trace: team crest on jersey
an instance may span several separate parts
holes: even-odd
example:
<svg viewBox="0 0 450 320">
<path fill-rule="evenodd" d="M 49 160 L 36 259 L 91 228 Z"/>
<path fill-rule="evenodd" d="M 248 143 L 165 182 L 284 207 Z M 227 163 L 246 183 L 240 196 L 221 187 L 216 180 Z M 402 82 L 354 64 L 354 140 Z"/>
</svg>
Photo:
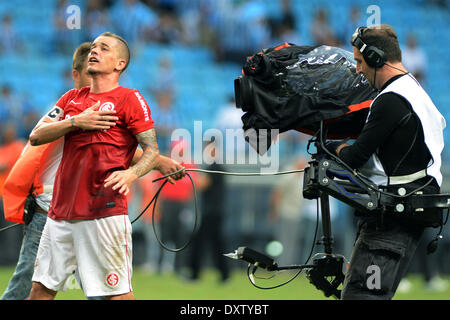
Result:
<svg viewBox="0 0 450 320">
<path fill-rule="evenodd" d="M 107 285 L 112 288 L 116 287 L 119 283 L 119 275 L 116 273 L 111 272 L 111 273 L 108 274 L 105 280 Z"/>
<path fill-rule="evenodd" d="M 115 107 L 113 103 L 111 102 L 106 102 L 104 103 L 100 106 L 99 111 L 110 111 L 114 110 Z"/>
</svg>

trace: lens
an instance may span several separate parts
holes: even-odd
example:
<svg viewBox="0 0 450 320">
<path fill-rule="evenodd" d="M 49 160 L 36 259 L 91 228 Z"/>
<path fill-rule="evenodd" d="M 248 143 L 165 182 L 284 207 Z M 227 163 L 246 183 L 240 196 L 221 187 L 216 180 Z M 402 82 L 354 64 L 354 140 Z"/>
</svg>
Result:
<svg viewBox="0 0 450 320">
<path fill-rule="evenodd" d="M 242 109 L 242 104 L 243 100 L 241 94 L 241 84 L 240 84 L 242 77 L 239 77 L 234 80 L 235 98 L 235 103 L 237 108 Z"/>
<path fill-rule="evenodd" d="M 249 79 L 246 77 L 239 76 L 241 77 L 236 78 L 234 82 L 235 94 L 236 107 L 241 109 L 245 112 L 252 111 L 254 107 L 253 103 L 253 99 L 252 95 L 253 95 L 252 85 Z"/>
</svg>

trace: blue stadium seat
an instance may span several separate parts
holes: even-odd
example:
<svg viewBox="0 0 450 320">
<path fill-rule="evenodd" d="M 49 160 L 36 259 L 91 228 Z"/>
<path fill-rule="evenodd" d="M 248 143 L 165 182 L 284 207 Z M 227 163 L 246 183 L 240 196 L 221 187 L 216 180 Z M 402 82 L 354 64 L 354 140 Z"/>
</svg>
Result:
<svg viewBox="0 0 450 320">
<path fill-rule="evenodd" d="M 241 74 L 241 65 L 230 63 L 216 64 L 212 50 L 200 46 L 166 45 L 152 44 L 143 47 L 132 54 L 132 62 L 120 83 L 138 89 L 154 104 L 154 99 L 150 95 L 149 88 L 158 83 L 159 61 L 163 56 L 168 56 L 172 62 L 176 87 L 175 108 L 190 115 L 186 117 L 188 122 L 194 119 L 208 119 L 222 103 L 226 102 L 229 96 L 234 96 L 233 80 Z M 368 16 L 365 10 L 369 5 L 376 4 L 381 8 L 381 22 L 393 25 L 397 32 L 401 43 L 406 43 L 406 37 L 411 31 L 417 35 L 420 45 L 429 57 L 426 87 L 435 102 L 446 117 L 450 116 L 450 97 L 448 92 L 449 84 L 450 65 L 443 59 L 434 59 L 434 57 L 445 57 L 449 55 L 450 33 L 446 32 L 450 18 L 450 13 L 416 1 L 398 0 L 399 1 L 379 0 L 375 2 L 371 0 L 340 0 L 339 4 L 326 0 L 317 1 L 292 1 L 293 9 L 298 18 L 297 24 L 301 39 L 301 44 L 312 44 L 310 29 L 314 15 L 319 7 L 327 7 L 332 27 L 337 31 L 342 24 L 342 19 L 347 19 L 351 7 L 356 4 L 360 7 L 363 15 Z M 52 16 L 58 0 L 33 0 L 33 7 L 25 0 L 18 1 L 0 1 L 0 17 L 7 12 L 14 17 L 14 23 L 18 32 L 29 44 L 29 51 L 26 56 L 4 55 L 0 57 L 0 73 L 7 76 L 0 77 L 0 83 L 8 83 L 19 92 L 29 91 L 36 103 L 45 106 L 61 95 L 62 84 L 60 80 L 64 71 L 71 66 L 71 56 L 62 56 L 52 51 L 51 45 L 54 34 Z M 270 16 L 275 17 L 279 15 L 281 7 L 280 1 L 261 0 Z M 71 1 L 85 9 L 87 1 Z"/>
</svg>

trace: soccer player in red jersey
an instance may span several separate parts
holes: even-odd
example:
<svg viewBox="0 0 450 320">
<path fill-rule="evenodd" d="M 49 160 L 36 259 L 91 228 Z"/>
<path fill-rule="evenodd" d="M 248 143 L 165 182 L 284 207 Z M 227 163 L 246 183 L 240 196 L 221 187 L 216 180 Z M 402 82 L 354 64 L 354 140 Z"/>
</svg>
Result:
<svg viewBox="0 0 450 320">
<path fill-rule="evenodd" d="M 126 196 L 133 181 L 154 169 L 165 175 L 182 169 L 181 165 L 175 161 L 159 154 L 153 122 L 148 105 L 138 90 L 121 87 L 117 81 L 130 62 L 130 53 L 126 41 L 113 33 L 103 33 L 92 42 L 87 72 L 92 76 L 92 86 L 71 90 L 63 95 L 56 104 L 58 116 L 61 122 L 40 121 L 29 136 L 32 146 L 47 143 L 64 136 L 64 148 L 60 166 L 56 175 L 53 197 L 37 255 L 30 299 L 53 299 L 58 291 L 62 289 L 67 278 L 77 266 L 86 296 L 105 296 L 111 299 L 134 299 L 131 283 L 132 264 L 131 227 L 127 212 Z M 138 144 L 143 148 L 143 154 L 136 164 L 129 166 Z M 178 181 L 186 172 L 182 171 L 171 177 Z"/>
</svg>

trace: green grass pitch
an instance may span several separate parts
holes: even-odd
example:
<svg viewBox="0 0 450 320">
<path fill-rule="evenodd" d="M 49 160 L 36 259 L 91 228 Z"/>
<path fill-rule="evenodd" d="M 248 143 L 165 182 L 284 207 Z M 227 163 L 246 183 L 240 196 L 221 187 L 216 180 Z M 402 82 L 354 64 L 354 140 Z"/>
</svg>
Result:
<svg viewBox="0 0 450 320">
<path fill-rule="evenodd" d="M 133 289 L 135 297 L 140 300 L 326 300 L 334 298 L 327 298 L 310 283 L 303 273 L 291 282 L 279 288 L 268 290 L 262 290 L 254 287 L 250 282 L 244 269 L 235 270 L 229 280 L 225 283 L 218 282 L 219 274 L 213 270 L 205 270 L 198 281 L 188 281 L 173 273 L 163 274 L 151 273 L 139 268 L 135 268 L 132 281 Z M 450 300 L 450 287 L 445 291 L 439 292 L 426 290 L 423 279 L 420 275 L 410 275 L 408 278 L 412 285 L 410 291 L 406 293 L 397 293 L 394 299 L 401 300 Z M 79 289 L 72 289 L 57 294 L 56 300 L 86 300 L 83 292 Z M 257 284 L 261 286 L 272 286 L 287 281 L 293 274 L 291 270 L 289 274 L 279 274 L 269 280 L 258 279 Z M 3 293 L 14 270 L 14 267 L 1 267 L 0 272 L 0 289 Z M 450 277 L 445 277 L 446 280 L 450 282 Z"/>
</svg>

